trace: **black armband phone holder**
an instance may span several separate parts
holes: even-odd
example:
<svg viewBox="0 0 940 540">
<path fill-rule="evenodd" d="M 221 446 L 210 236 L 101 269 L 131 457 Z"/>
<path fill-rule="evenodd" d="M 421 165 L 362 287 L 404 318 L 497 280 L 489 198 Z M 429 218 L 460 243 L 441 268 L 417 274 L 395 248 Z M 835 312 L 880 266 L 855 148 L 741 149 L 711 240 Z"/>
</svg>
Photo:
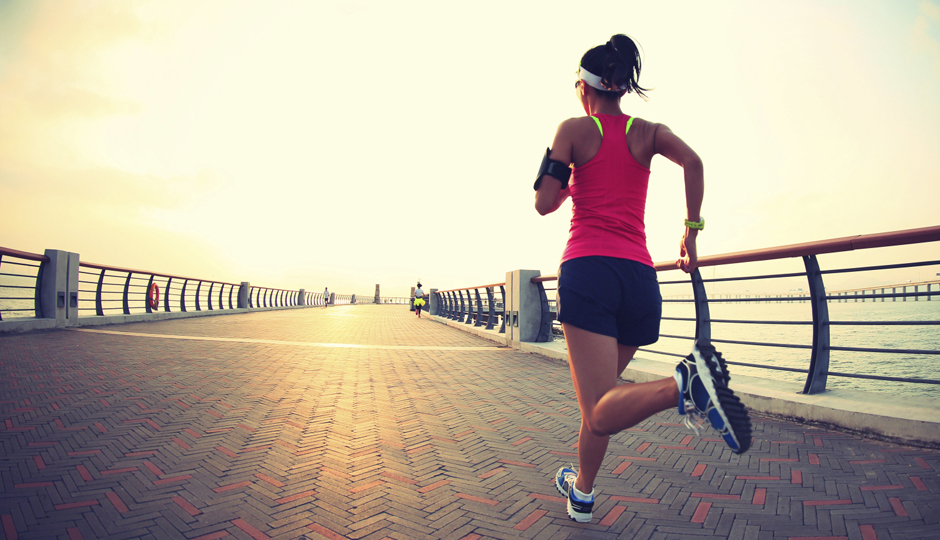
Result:
<svg viewBox="0 0 940 540">
<path fill-rule="evenodd" d="M 562 189 L 567 189 L 571 171 L 569 165 L 557 160 L 550 160 L 551 149 L 547 148 L 539 169 L 537 177 L 534 186 L 534 190 L 538 190 L 543 176 L 547 175 L 557 179 L 562 183 Z"/>
</svg>

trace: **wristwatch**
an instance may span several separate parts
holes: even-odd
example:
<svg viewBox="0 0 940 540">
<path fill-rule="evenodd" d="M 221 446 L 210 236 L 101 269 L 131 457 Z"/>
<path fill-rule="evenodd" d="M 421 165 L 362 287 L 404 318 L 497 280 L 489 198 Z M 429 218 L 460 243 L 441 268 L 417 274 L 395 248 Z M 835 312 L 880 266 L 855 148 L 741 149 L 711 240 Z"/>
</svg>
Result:
<svg viewBox="0 0 940 540">
<path fill-rule="evenodd" d="M 702 230 L 704 229 L 705 221 L 703 216 L 700 221 L 697 222 L 686 219 L 685 222 L 685 226 L 691 229 Z"/>
</svg>

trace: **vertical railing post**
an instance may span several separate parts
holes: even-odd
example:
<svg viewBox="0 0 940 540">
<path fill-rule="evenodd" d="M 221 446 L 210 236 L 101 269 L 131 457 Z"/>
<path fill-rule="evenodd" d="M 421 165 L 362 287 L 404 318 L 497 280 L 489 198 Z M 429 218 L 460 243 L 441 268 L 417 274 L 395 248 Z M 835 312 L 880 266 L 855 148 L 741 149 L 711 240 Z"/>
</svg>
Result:
<svg viewBox="0 0 940 540">
<path fill-rule="evenodd" d="M 41 304 L 42 300 L 42 277 L 47 265 L 46 261 L 41 261 L 38 268 L 34 290 L 34 313 L 36 318 L 42 318 L 42 308 Z M 928 295 L 928 300 L 930 299 Z M 2 259 L 1 255 L 0 259 Z M 928 291 L 929 293 L 929 286 Z"/>
<path fill-rule="evenodd" d="M 78 253 L 72 253 L 55 249 L 46 249 L 45 254 L 50 263 L 43 269 L 42 278 L 39 285 L 41 289 L 39 303 L 43 318 L 48 319 L 55 319 L 55 326 L 59 328 L 78 324 L 78 290 L 79 258 Z"/>
<path fill-rule="evenodd" d="M 506 333 L 506 314 L 505 310 L 506 306 L 506 301 L 505 286 L 501 284 L 500 288 L 501 292 L 501 301 L 503 305 L 500 316 L 501 321 L 501 325 L 498 333 Z"/>
<path fill-rule="evenodd" d="M 703 280 L 697 268 L 690 276 L 692 285 L 696 316 L 695 343 L 705 345 L 710 343 L 711 339 L 710 324 L 710 315 L 707 296 Z"/>
<path fill-rule="evenodd" d="M 547 319 L 550 325 L 550 315 L 543 318 L 543 309 L 547 309 L 547 303 L 541 283 L 533 283 L 532 279 L 540 275 L 539 270 L 515 270 L 506 273 L 506 295 L 504 299 L 507 321 L 507 335 L 508 343 L 517 343 L 547 341 L 546 337 L 543 333 L 543 319 Z M 549 329 L 548 338 L 551 338 Z"/>
<path fill-rule="evenodd" d="M 146 291 L 144 297 L 144 301 L 145 313 L 150 314 L 153 312 L 150 302 L 150 292 L 155 276 L 151 274 L 147 284 Z"/>
<path fill-rule="evenodd" d="M 476 318 L 474 322 L 474 327 L 482 326 L 482 301 L 480 293 L 477 287 L 474 291 L 476 303 Z"/>
<path fill-rule="evenodd" d="M 465 324 L 473 324 L 476 326 L 474 319 L 474 300 L 471 294 L 471 290 L 466 290 L 467 296 L 468 308 L 467 319 Z M 477 293 L 477 300 L 479 297 Z M 480 314 L 477 312 L 477 316 Z M 476 291 L 476 289 L 473 290 Z"/>
<path fill-rule="evenodd" d="M 494 291 L 493 287 L 487 287 L 486 290 L 488 309 L 487 319 L 486 330 L 492 330 L 496 324 L 494 322 L 495 318 L 495 310 Z"/>
<path fill-rule="evenodd" d="M 98 316 L 103 316 L 103 304 L 102 300 L 103 292 L 103 287 L 106 269 L 101 269 L 101 271 L 97 285 L 95 298 L 96 314 Z"/>
<path fill-rule="evenodd" d="M 250 282 L 241 282 L 238 290 L 237 301 L 237 309 L 247 309 L 251 307 L 250 288 Z"/>
<path fill-rule="evenodd" d="M 182 288 L 180 294 L 180 312 L 187 312 L 185 301 L 186 301 L 185 296 L 186 287 L 188 283 L 188 279 L 184 278 Z"/>
<path fill-rule="evenodd" d="M 170 293 L 172 280 L 173 278 L 171 277 L 167 279 L 166 289 L 164 292 L 164 312 L 170 312 Z"/>
<path fill-rule="evenodd" d="M 129 300 L 129 289 L 131 280 L 133 273 L 129 271 L 125 281 L 122 299 L 122 304 L 123 312 L 126 316 L 130 314 Z"/>
<path fill-rule="evenodd" d="M 552 330 L 552 319 L 550 307 L 545 289 L 543 283 L 539 282 L 537 284 L 540 303 L 541 317 L 541 321 L 538 336 L 536 339 L 537 342 L 548 342 L 552 341 L 551 328 Z"/>
<path fill-rule="evenodd" d="M 812 353 L 809 370 L 803 392 L 805 394 L 815 394 L 825 391 L 829 366 L 830 344 L 830 329 L 827 300 L 821 272 L 815 255 L 803 256 L 806 270 L 812 304 L 813 329 Z"/>
<path fill-rule="evenodd" d="M 200 300 L 201 286 L 203 282 L 200 280 L 197 285 L 197 288 L 195 294 L 195 309 L 197 312 L 202 310 L 201 309 Z"/>
<path fill-rule="evenodd" d="M 433 289 L 429 289 L 428 310 L 428 314 L 435 316 L 439 315 L 440 309 L 440 296 L 438 293 L 436 288 L 431 288 Z M 377 290 L 378 292 L 378 285 Z"/>
</svg>

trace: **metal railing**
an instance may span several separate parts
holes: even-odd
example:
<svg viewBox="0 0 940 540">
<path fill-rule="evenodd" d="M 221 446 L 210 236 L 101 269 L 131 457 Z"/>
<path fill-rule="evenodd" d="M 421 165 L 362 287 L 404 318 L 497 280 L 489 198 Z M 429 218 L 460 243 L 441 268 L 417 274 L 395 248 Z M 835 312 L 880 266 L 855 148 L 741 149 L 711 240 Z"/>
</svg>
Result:
<svg viewBox="0 0 940 540">
<path fill-rule="evenodd" d="M 693 298 L 669 297 L 663 299 L 664 304 L 688 304 L 694 306 L 694 317 L 663 317 L 663 321 L 677 321 L 694 324 L 694 332 L 689 335 L 660 335 L 665 338 L 693 341 L 700 339 L 722 344 L 807 350 L 810 355 L 807 368 L 801 368 L 730 361 L 726 363 L 753 368 L 806 374 L 803 393 L 813 394 L 825 391 L 828 376 L 935 385 L 940 385 L 940 380 L 927 378 L 903 377 L 835 371 L 830 370 L 830 351 L 862 353 L 932 356 L 940 354 L 938 349 L 884 347 L 835 346 L 830 343 L 830 329 L 834 326 L 940 326 L 939 320 L 881 321 L 832 321 L 829 317 L 828 301 L 843 301 L 846 297 L 841 294 L 826 294 L 823 275 L 879 271 L 940 265 L 940 259 L 881 265 L 821 270 L 816 256 L 831 253 L 940 241 L 940 226 L 925 228 L 870 235 L 864 235 L 713 256 L 701 257 L 698 262 L 699 268 L 801 257 L 805 271 L 798 272 L 704 279 L 698 269 L 686 279 L 659 282 L 662 286 L 674 285 L 691 286 Z M 725 319 L 710 318 L 710 304 L 768 302 L 808 302 L 811 307 L 811 319 L 802 321 L 784 320 Z M 712 325 L 803 325 L 812 328 L 811 343 L 781 343 L 715 337 L 712 332 Z M 705 284 L 779 279 L 805 278 L 808 291 L 805 296 L 784 295 L 768 296 L 725 295 L 709 300 Z M 934 290 L 928 285 L 925 291 L 860 294 L 851 297 L 863 299 L 909 298 L 929 300 L 933 297 L 940 297 L 940 285 Z M 557 276 L 541 276 L 532 279 L 544 297 L 545 283 L 557 281 Z M 656 271 L 661 272 L 677 270 L 675 261 L 656 263 Z M 686 354 L 646 348 L 640 348 L 645 352 L 683 358 Z M 543 302 L 542 321 L 553 320 L 554 315 L 548 302 Z M 540 340 L 547 341 L 551 336 L 539 335 Z"/>
<path fill-rule="evenodd" d="M 247 309 L 279 308 L 297 306 L 323 306 L 325 301 L 323 293 L 301 291 L 223 282 L 79 261 L 77 272 L 77 291 L 73 292 L 77 315 L 83 317 L 118 315 L 147 314 L 162 312 L 191 312 Z M 48 256 L 0 247 L 0 321 L 13 319 L 42 318 L 43 272 L 50 260 Z M 355 295 L 334 294 L 334 302 L 339 305 L 358 303 Z M 52 295 L 65 293 L 51 291 Z"/>
<path fill-rule="evenodd" d="M 457 289 L 450 289 L 436 292 L 438 304 L 438 316 L 476 326 L 484 326 L 488 330 L 492 330 L 499 324 L 499 333 L 505 333 L 505 282 Z"/>
<path fill-rule="evenodd" d="M 85 262 L 79 263 L 78 311 L 80 317 L 163 312 L 215 311 L 237 308 L 240 284 L 229 283 L 111 266 Z M 249 294 L 249 307 L 264 307 L 282 305 L 271 289 L 253 287 Z"/>
<path fill-rule="evenodd" d="M 304 305 L 309 306 L 323 306 L 325 302 L 323 293 L 309 292 L 304 292 Z"/>
<path fill-rule="evenodd" d="M 357 303 L 359 302 L 356 299 L 356 295 L 335 294 L 333 297 L 333 301 L 334 305 L 347 305 Z"/>
<path fill-rule="evenodd" d="M 42 276 L 43 265 L 50 260 L 44 255 L 34 254 L 0 247 L 0 321 L 12 318 L 41 317 L 40 294 L 40 284 Z"/>
</svg>

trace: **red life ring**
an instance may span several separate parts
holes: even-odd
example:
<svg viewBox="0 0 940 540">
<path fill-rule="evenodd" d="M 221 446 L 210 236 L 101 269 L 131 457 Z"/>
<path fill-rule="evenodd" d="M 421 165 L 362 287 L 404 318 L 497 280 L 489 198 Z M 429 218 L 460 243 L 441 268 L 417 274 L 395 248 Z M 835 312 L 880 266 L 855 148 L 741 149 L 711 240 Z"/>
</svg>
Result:
<svg viewBox="0 0 940 540">
<path fill-rule="evenodd" d="M 155 283 L 151 283 L 148 292 L 148 298 L 151 309 L 157 309 L 159 302 L 159 286 Z"/>
</svg>

